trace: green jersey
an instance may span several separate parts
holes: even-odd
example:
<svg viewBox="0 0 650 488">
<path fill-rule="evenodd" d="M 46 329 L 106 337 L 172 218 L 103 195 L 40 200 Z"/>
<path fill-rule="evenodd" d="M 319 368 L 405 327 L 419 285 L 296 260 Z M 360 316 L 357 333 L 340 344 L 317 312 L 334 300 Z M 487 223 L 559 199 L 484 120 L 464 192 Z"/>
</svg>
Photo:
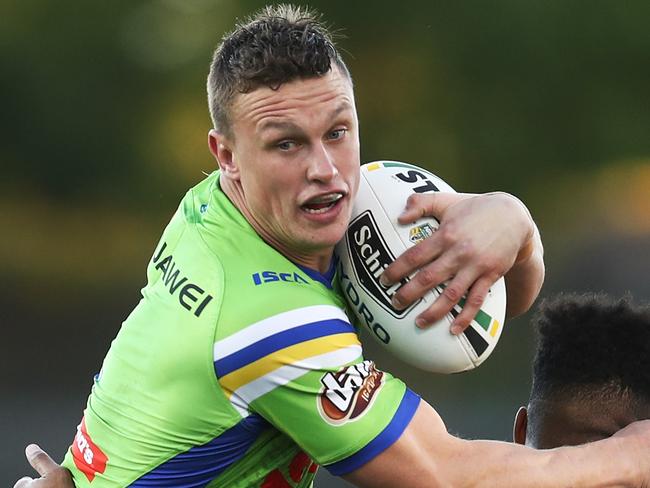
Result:
<svg viewBox="0 0 650 488">
<path fill-rule="evenodd" d="M 364 359 L 358 336 L 345 311 L 345 304 L 335 279 L 335 262 L 325 275 L 293 263 L 261 239 L 220 188 L 218 171 L 189 191 L 162 236 L 147 268 L 147 282 L 140 302 L 127 319 L 110 348 L 95 381 L 82 420 L 63 464 L 72 472 L 76 487 L 136 486 L 213 487 L 310 487 L 318 464 L 339 475 L 353 471 L 380 453 L 399 437 L 413 415 L 420 399 L 401 382 Z"/>
</svg>

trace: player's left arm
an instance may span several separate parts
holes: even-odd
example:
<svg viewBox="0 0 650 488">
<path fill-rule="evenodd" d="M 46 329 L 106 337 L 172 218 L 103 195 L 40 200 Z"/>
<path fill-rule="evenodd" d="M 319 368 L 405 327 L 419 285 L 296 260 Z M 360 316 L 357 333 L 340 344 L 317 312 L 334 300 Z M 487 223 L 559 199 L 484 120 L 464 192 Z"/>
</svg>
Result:
<svg viewBox="0 0 650 488">
<path fill-rule="evenodd" d="M 440 227 L 434 234 L 406 251 L 391 264 L 382 275 L 382 282 L 393 283 L 417 271 L 414 277 L 394 295 L 396 307 L 404 308 L 437 285 L 447 283 L 441 296 L 418 317 L 418 326 L 427 326 L 444 317 L 463 296 L 467 295 L 466 303 L 452 326 L 452 332 L 459 333 L 467 327 L 479 309 L 492 285 L 501 277 L 505 276 L 507 293 L 507 315 L 511 317 L 524 313 L 532 304 L 540 291 L 544 278 L 543 248 L 539 232 L 526 206 L 517 198 L 506 193 L 497 192 L 477 195 L 450 193 L 418 194 L 410 196 L 405 210 L 399 219 L 400 223 L 407 224 L 425 216 L 435 216 L 440 222 Z"/>
</svg>

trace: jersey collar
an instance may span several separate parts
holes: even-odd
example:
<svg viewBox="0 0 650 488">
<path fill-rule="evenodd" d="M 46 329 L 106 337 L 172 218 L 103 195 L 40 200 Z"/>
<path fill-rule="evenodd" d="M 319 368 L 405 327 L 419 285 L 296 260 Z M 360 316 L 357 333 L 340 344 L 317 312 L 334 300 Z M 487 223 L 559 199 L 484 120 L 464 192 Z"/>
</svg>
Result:
<svg viewBox="0 0 650 488">
<path fill-rule="evenodd" d="M 338 257 L 334 253 L 329 267 L 327 271 L 323 274 L 313 269 L 294 263 L 298 267 L 306 274 L 312 279 L 321 283 L 329 289 L 333 289 L 333 282 L 335 275 L 336 269 L 338 262 Z"/>
</svg>

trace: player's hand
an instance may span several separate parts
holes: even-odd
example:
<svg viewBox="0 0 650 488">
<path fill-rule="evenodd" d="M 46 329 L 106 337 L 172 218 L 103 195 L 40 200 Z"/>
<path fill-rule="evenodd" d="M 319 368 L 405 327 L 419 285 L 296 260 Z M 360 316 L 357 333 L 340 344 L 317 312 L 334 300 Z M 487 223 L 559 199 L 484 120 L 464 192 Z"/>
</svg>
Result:
<svg viewBox="0 0 650 488">
<path fill-rule="evenodd" d="M 384 271 L 381 278 L 383 284 L 389 285 L 417 271 L 411 280 L 394 294 L 393 305 L 397 308 L 405 308 L 436 286 L 447 283 L 442 293 L 435 302 L 416 319 L 416 326 L 426 327 L 443 318 L 463 296 L 467 295 L 463 310 L 452 323 L 451 333 L 458 334 L 465 330 L 480 308 L 491 286 L 511 268 L 516 261 L 521 261 L 530 255 L 535 226 L 525 206 L 513 196 L 503 193 L 492 193 L 477 195 L 451 193 L 415 194 L 409 197 L 405 210 L 397 220 L 402 224 L 412 223 L 425 216 L 433 216 L 439 220 L 440 226 L 434 234 L 407 250 Z"/>
<path fill-rule="evenodd" d="M 75 488 L 72 479 L 68 470 L 62 467 L 53 461 L 48 454 L 35 444 L 30 444 L 25 450 L 26 457 L 32 467 L 37 471 L 41 478 L 35 479 L 28 477 L 23 477 L 15 483 L 14 488 Z"/>
</svg>

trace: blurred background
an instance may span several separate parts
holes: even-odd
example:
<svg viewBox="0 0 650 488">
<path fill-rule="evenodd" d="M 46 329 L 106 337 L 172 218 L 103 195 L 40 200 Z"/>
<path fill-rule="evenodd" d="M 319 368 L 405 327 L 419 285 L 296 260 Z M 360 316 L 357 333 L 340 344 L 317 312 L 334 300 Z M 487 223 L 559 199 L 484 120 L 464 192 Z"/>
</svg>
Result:
<svg viewBox="0 0 650 488">
<path fill-rule="evenodd" d="M 210 126 L 204 87 L 211 54 L 220 37 L 240 18 L 265 4 L 250 0 L 114 0 L 110 2 L 7 0 L 0 2 L 0 290 L 0 443 L 0 486 L 7 486 L 30 470 L 23 456 L 23 446 L 35 440 L 60 460 L 73 437 L 93 377 L 121 322 L 138 301 L 146 265 L 161 231 L 187 189 L 216 167 L 205 144 Z M 547 279 L 542 296 L 562 290 L 628 292 L 641 302 L 650 298 L 650 2 L 642 1 L 384 1 L 315 0 L 310 3 L 345 36 L 339 41 L 355 79 L 362 138 L 362 160 L 396 159 L 424 165 L 464 192 L 509 191 L 525 201 L 540 227 L 546 247 Z M 513 414 L 526 401 L 534 343 L 529 314 L 509 323 L 491 360 L 472 373 L 446 377 L 420 373 L 367 346 L 380 365 L 401 376 L 439 410 L 451 431 L 465 437 L 510 440 Z M 349 486 L 320 473 L 318 487 Z"/>
</svg>

